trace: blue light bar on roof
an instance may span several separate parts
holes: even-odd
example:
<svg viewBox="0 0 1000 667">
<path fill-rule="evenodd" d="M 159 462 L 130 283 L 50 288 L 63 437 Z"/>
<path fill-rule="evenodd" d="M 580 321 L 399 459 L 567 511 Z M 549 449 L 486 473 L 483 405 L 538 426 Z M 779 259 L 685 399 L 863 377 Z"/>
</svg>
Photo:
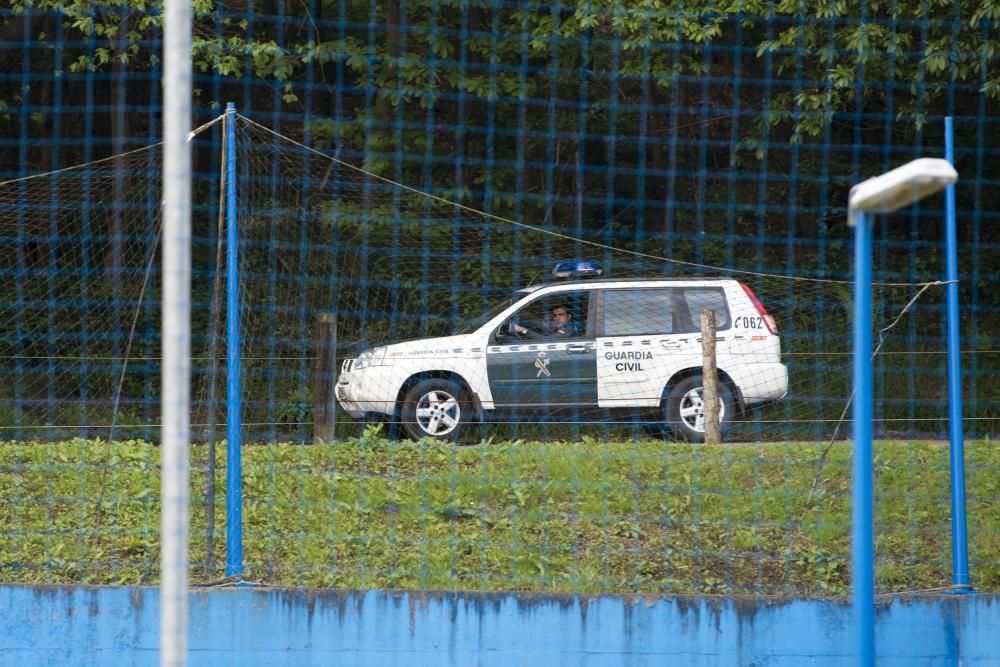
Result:
<svg viewBox="0 0 1000 667">
<path fill-rule="evenodd" d="M 553 277 L 557 279 L 594 278 L 600 277 L 603 273 L 603 268 L 596 262 L 589 260 L 571 260 L 557 263 L 552 272 Z"/>
</svg>

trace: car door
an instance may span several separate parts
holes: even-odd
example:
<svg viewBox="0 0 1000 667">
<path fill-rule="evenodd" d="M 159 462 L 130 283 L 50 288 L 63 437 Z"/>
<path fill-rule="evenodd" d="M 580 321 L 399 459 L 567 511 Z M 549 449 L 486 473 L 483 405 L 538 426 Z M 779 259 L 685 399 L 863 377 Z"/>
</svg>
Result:
<svg viewBox="0 0 1000 667">
<path fill-rule="evenodd" d="M 659 405 L 667 382 L 678 371 L 702 366 L 702 345 L 700 329 L 701 308 L 710 308 L 715 312 L 719 329 L 729 328 L 729 317 L 724 294 L 721 288 L 679 285 L 674 286 L 632 287 L 602 290 L 597 340 L 599 405 L 604 408 L 653 407 Z"/>
<path fill-rule="evenodd" d="M 523 415 L 571 413 L 597 405 L 597 367 L 589 290 L 543 295 L 529 303 L 492 334 L 487 351 L 487 369 L 491 393 L 497 410 Z M 560 304 L 573 312 L 572 328 L 559 332 L 545 330 L 545 315 Z M 530 330 L 522 334 L 511 334 L 508 329 L 511 323 Z"/>
</svg>

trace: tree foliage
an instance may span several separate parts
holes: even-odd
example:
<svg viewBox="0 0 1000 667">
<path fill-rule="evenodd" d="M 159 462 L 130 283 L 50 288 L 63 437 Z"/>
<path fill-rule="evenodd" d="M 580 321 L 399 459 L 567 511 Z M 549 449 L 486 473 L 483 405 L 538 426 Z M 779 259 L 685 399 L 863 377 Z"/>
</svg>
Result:
<svg viewBox="0 0 1000 667">
<path fill-rule="evenodd" d="M 545 4 L 467 0 L 262 2 L 249 5 L 196 0 L 193 5 L 197 102 L 208 111 L 237 98 L 242 111 L 302 114 L 310 143 L 355 154 L 366 168 L 430 189 L 447 190 L 505 214 L 529 215 L 547 223 L 612 230 L 643 224 L 647 230 L 667 230 L 673 223 L 663 213 L 632 215 L 636 193 L 658 203 L 674 198 L 724 204 L 735 197 L 703 176 L 732 169 L 752 171 L 762 162 L 776 170 L 812 169 L 859 174 L 858 159 L 787 153 L 787 146 L 812 141 L 834 144 L 919 143 L 929 117 L 981 107 L 990 113 L 1000 95 L 995 33 L 1000 0 L 937 1 L 861 0 L 595 0 Z M 0 86 L 0 111 L 14 124 L 19 110 L 29 113 L 42 138 L 54 123 L 44 95 L 51 97 L 53 85 L 65 85 L 64 108 L 76 109 L 106 97 L 101 90 L 127 80 L 131 135 L 155 126 L 155 108 L 142 108 L 159 82 L 163 0 L 15 0 L 0 17 L 7 43 L 24 43 L 2 67 L 9 74 L 30 69 L 31 82 Z M 734 199 L 765 198 L 765 207 L 782 203 L 781 193 L 761 195 L 751 182 Z M 44 146 L 27 159 L 41 170 L 50 162 Z M 822 184 L 803 184 L 804 195 L 819 200 Z M 9 149 L 4 160 L 10 168 L 20 161 Z M 113 119 L 107 132 L 121 131 Z M 62 127 L 64 135 L 84 129 Z"/>
</svg>

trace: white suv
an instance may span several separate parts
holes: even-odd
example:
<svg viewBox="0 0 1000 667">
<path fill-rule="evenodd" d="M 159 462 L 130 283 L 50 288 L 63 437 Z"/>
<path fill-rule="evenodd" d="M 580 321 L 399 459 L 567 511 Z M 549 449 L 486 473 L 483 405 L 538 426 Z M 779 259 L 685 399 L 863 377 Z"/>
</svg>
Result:
<svg viewBox="0 0 1000 667">
<path fill-rule="evenodd" d="M 571 280 L 524 289 L 451 336 L 422 339 L 373 348 L 343 362 L 335 393 L 339 403 L 352 417 L 389 422 L 414 439 L 426 437 L 457 441 L 465 437 L 471 424 L 484 421 L 539 418 L 583 421 L 626 419 L 669 426 L 680 438 L 703 441 L 701 310 L 708 308 L 715 312 L 717 331 L 716 355 L 720 384 L 720 418 L 723 428 L 748 406 L 781 399 L 787 392 L 787 370 L 780 360 L 780 342 L 774 321 L 749 287 L 731 278 L 652 278 Z"/>
</svg>

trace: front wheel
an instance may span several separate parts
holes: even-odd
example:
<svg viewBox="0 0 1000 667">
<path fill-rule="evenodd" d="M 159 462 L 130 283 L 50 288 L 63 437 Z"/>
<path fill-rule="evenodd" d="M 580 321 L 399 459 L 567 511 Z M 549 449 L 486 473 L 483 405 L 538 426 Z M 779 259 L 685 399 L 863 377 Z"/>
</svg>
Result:
<svg viewBox="0 0 1000 667">
<path fill-rule="evenodd" d="M 691 442 L 705 442 L 705 426 L 702 375 L 694 375 L 682 380 L 672 387 L 664 400 L 665 417 L 668 424 L 678 437 Z M 732 391 L 721 380 L 718 384 L 719 390 L 719 413 L 720 429 L 724 432 L 736 413 Z"/>
<path fill-rule="evenodd" d="M 401 411 L 401 425 L 407 436 L 414 440 L 429 437 L 440 440 L 455 442 L 460 441 L 468 430 L 473 414 L 473 409 L 466 390 L 459 384 L 451 380 L 432 378 L 420 382 L 410 389 L 404 398 Z"/>
</svg>

